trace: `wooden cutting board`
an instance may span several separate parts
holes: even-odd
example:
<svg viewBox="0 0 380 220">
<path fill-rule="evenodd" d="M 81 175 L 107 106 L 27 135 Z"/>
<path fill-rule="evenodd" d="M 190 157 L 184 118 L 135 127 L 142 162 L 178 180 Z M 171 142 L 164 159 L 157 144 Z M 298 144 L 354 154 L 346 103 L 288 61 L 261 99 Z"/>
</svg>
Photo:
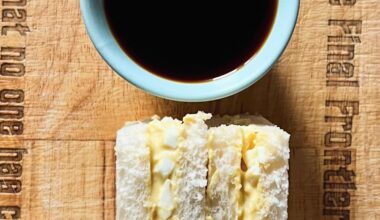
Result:
<svg viewBox="0 0 380 220">
<path fill-rule="evenodd" d="M 0 79 L 0 218 L 45 219 L 113 219 L 115 211 L 115 159 L 113 150 L 116 132 L 125 121 L 143 119 L 155 114 L 181 117 L 186 113 L 201 110 L 218 114 L 259 113 L 292 134 L 291 141 L 289 219 L 380 219 L 380 73 L 380 0 L 302 0 L 297 27 L 285 52 L 269 74 L 248 89 L 234 96 L 217 101 L 202 103 L 182 103 L 165 100 L 148 95 L 125 81 L 111 70 L 96 52 L 87 35 L 81 17 L 78 0 L 0 0 L 2 15 L 0 44 L 1 48 L 0 59 L 1 68 Z"/>
</svg>

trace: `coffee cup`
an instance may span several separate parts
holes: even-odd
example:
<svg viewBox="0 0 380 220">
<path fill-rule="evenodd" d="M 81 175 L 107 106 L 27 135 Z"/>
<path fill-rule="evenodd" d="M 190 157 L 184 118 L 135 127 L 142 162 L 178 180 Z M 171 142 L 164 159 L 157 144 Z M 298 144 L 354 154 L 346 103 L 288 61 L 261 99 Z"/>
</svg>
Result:
<svg viewBox="0 0 380 220">
<path fill-rule="evenodd" d="M 111 29 L 105 11 L 104 0 L 80 0 L 81 10 L 86 28 L 91 40 L 99 53 L 114 71 L 132 84 L 149 93 L 166 99 L 179 101 L 194 102 L 210 101 L 226 97 L 237 93 L 247 88 L 264 76 L 278 59 L 287 45 L 293 32 L 297 18 L 299 6 L 299 0 L 277 0 L 277 7 L 272 26 L 265 40 L 259 49 L 242 65 L 227 74 L 208 80 L 190 82 L 174 80 L 160 76 L 142 65 L 122 48 Z"/>
</svg>

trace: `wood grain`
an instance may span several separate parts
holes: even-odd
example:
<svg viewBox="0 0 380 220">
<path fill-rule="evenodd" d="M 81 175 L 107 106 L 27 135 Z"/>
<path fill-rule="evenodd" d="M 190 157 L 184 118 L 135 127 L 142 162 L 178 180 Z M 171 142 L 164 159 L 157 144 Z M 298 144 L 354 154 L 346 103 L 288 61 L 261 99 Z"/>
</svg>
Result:
<svg viewBox="0 0 380 220">
<path fill-rule="evenodd" d="M 114 219 L 114 153 L 113 148 L 116 131 L 127 121 L 144 119 L 154 114 L 180 117 L 187 113 L 201 110 L 217 114 L 259 113 L 291 134 L 289 219 L 340 219 L 322 214 L 329 201 L 325 201 L 325 195 L 331 191 L 346 192 L 341 188 L 335 191 L 324 189 L 324 176 L 329 169 L 336 169 L 340 166 L 324 166 L 325 151 L 330 149 L 325 146 L 325 136 L 329 131 L 342 128 L 341 124 L 325 123 L 325 116 L 340 114 L 337 108 L 325 106 L 327 100 L 359 101 L 359 113 L 353 116 L 351 132 L 352 142 L 346 149 L 352 153 L 352 161 L 346 168 L 355 171 L 355 189 L 350 191 L 350 204 L 340 210 L 350 210 L 350 219 L 380 219 L 380 124 L 380 96 L 379 92 L 380 78 L 378 71 L 380 64 L 380 6 L 377 0 L 358 1 L 352 6 L 335 6 L 330 3 L 344 1 L 302 0 L 297 26 L 287 49 L 270 72 L 258 82 L 241 93 L 218 101 L 199 103 L 183 103 L 164 100 L 145 93 L 125 81 L 111 70 L 96 52 L 87 35 L 81 18 L 78 0 L 29 0 L 26 6 L 27 18 L 26 24 L 31 30 L 25 37 L 15 34 L 0 37 L 0 47 L 12 47 L 25 46 L 26 58 L 23 63 L 27 69 L 23 77 L 10 77 L 0 76 L 0 89 L 22 89 L 25 93 L 23 122 L 24 128 L 22 135 L 0 135 L 0 148 L 24 148 L 28 151 L 20 162 L 23 167 L 21 192 L 10 194 L 0 194 L 0 206 L 20 206 L 22 219 Z M 355 44 L 355 56 L 352 62 L 355 67 L 353 79 L 359 80 L 359 87 L 326 87 L 328 58 L 328 36 L 339 34 L 339 29 L 328 24 L 330 19 L 359 20 L 363 23 L 360 36 L 361 43 Z M 0 183 L 9 178 L 0 176 Z M 1 9 L 7 8 L 2 1 Z M 10 23 L 2 22 L 2 27 Z"/>
<path fill-rule="evenodd" d="M 114 165 L 115 159 L 113 151 L 114 146 L 114 142 L 98 141 L 44 141 L 24 141 L 23 146 L 29 152 L 24 157 L 23 161 L 22 192 L 16 195 L 1 195 L 0 206 L 5 205 L 20 205 L 23 219 L 112 219 L 114 216 Z M 2 142 L 2 146 L 18 147 L 20 143 Z"/>
</svg>

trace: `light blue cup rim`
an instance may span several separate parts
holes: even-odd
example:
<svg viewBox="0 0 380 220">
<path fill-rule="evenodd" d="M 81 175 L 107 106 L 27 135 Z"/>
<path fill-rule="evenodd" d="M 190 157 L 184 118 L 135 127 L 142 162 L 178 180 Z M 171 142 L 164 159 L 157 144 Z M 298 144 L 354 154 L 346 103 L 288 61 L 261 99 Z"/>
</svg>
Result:
<svg viewBox="0 0 380 220">
<path fill-rule="evenodd" d="M 286 47 L 294 30 L 297 19 L 299 7 L 299 0 L 279 0 L 277 14 L 271 31 L 265 43 L 256 55 L 249 60 L 240 68 L 229 74 L 213 80 L 197 83 L 178 82 L 159 77 L 151 73 L 136 63 L 122 50 L 113 36 L 108 26 L 103 8 L 103 0 L 80 0 L 81 10 L 84 22 L 88 33 L 93 43 L 100 54 L 116 73 L 134 85 L 154 95 L 167 99 L 188 102 L 200 102 L 220 99 L 237 93 L 247 88 L 260 79 L 266 74 L 281 55 Z"/>
</svg>

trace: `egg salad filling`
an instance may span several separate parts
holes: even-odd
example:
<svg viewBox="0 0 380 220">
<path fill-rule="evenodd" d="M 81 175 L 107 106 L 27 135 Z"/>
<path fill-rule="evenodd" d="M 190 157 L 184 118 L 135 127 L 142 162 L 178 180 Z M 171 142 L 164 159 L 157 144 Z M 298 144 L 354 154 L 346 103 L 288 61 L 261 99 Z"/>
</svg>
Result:
<svg viewBox="0 0 380 220">
<path fill-rule="evenodd" d="M 175 182 L 173 179 L 178 156 L 178 144 L 181 138 L 182 128 L 180 121 L 169 118 L 165 118 L 160 121 L 156 120 L 151 121 L 148 126 L 148 145 L 150 149 L 151 155 L 152 190 L 151 197 L 152 210 L 153 214 L 153 219 L 163 220 L 172 219 L 173 212 L 176 208 L 175 199 L 173 195 L 173 190 Z"/>
<path fill-rule="evenodd" d="M 285 161 L 276 155 L 276 151 L 270 143 L 271 143 L 269 139 L 268 134 L 264 133 L 257 134 L 255 126 L 246 126 L 242 128 L 244 138 L 242 152 L 242 159 L 244 162 L 247 170 L 242 172 L 243 198 L 244 198 L 243 215 L 238 219 L 250 220 L 259 219 L 258 215 L 262 217 L 261 212 L 268 211 L 268 199 L 266 193 L 271 188 L 263 177 L 266 177 L 276 169 L 285 165 Z"/>
<path fill-rule="evenodd" d="M 215 130 L 210 130 L 209 147 L 209 172 L 207 193 L 210 209 L 206 219 L 210 220 L 215 219 L 224 219 L 228 215 L 231 219 L 248 220 L 253 220 L 258 219 L 260 211 L 265 210 L 266 202 L 265 192 L 260 177 L 270 172 L 275 164 L 271 159 L 275 153 L 268 143 L 268 138 L 262 134 L 258 134 L 254 126 L 241 126 L 235 127 L 229 131 L 227 126 L 221 129 L 219 137 Z M 216 209 L 212 210 L 213 207 L 229 207 L 225 210 L 221 211 Z M 223 135 L 231 132 L 238 132 L 230 137 L 223 137 Z M 228 200 L 230 204 L 221 204 L 224 200 Z M 220 138 L 225 139 L 218 142 L 215 138 Z M 228 143 L 228 146 L 222 146 L 221 143 Z M 237 140 L 230 140 L 233 138 Z"/>
</svg>

